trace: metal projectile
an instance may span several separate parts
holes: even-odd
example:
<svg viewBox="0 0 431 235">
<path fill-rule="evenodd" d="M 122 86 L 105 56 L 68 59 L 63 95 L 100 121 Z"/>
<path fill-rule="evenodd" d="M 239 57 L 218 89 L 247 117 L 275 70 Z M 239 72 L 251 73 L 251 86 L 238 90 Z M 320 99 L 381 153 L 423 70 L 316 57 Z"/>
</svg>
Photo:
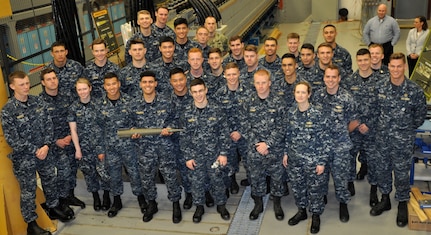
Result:
<svg viewBox="0 0 431 235">
<path fill-rule="evenodd" d="M 143 136 L 148 135 L 158 135 L 162 132 L 163 128 L 137 128 L 135 129 L 121 129 L 117 131 L 117 136 L 121 138 L 129 138 L 134 134 L 139 134 Z M 184 129 L 169 129 L 169 132 L 179 132 L 184 131 Z"/>
</svg>

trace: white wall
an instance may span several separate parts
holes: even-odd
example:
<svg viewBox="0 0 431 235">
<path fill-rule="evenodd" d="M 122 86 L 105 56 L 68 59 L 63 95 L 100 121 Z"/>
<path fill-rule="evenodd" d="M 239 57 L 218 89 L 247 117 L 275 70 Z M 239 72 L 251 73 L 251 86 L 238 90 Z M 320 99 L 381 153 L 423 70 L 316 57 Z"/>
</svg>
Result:
<svg viewBox="0 0 431 235">
<path fill-rule="evenodd" d="M 361 18 L 362 0 L 339 0 L 339 9 L 344 8 L 348 9 L 349 13 L 348 15 L 348 19 L 358 20 L 362 19 Z M 387 0 L 382 0 L 379 2 L 384 3 L 387 5 L 387 14 L 390 15 L 391 15 L 391 4 L 392 0 L 386 1 Z"/>
</svg>

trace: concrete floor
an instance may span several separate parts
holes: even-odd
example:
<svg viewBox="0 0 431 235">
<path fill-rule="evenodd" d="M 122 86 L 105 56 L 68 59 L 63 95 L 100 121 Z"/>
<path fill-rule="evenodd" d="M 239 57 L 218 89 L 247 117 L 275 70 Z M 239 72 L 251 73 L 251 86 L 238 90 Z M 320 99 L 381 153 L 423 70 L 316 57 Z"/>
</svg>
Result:
<svg viewBox="0 0 431 235">
<path fill-rule="evenodd" d="M 73 206 L 77 218 L 73 221 L 65 224 L 58 222 L 58 230 L 54 235 L 93 235 L 97 234 L 112 235 L 126 234 L 131 235 L 144 235 L 203 234 L 201 235 L 220 234 L 266 235 L 271 234 L 310 234 L 311 217 L 295 226 L 289 226 L 286 221 L 295 214 L 297 210 L 292 195 L 287 196 L 282 198 L 282 204 L 285 214 L 285 219 L 281 221 L 276 220 L 272 209 L 273 205 L 271 200 L 268 200 L 260 228 L 257 233 L 228 233 L 232 221 L 234 216 L 248 216 L 250 211 L 236 211 L 245 187 L 241 186 L 239 194 L 231 196 L 228 200 L 227 207 L 232 217 L 230 221 L 222 220 L 214 207 L 206 209 L 201 223 L 195 225 L 191 220 L 195 209 L 183 210 L 183 221 L 178 224 L 173 224 L 171 219 L 172 215 L 172 204 L 168 201 L 165 185 L 158 183 L 158 203 L 159 211 L 149 223 L 142 222 L 142 215 L 139 209 L 136 197 L 131 194 L 130 184 L 125 182 L 125 192 L 122 197 L 123 208 L 115 218 L 107 218 L 107 212 L 95 212 L 92 207 L 92 197 L 86 190 L 85 183 L 81 178 L 74 193 L 88 205 L 84 210 Z M 368 198 L 369 186 L 366 180 L 355 182 L 356 194 L 349 203 L 350 219 L 349 223 L 341 223 L 338 218 L 338 205 L 333 190 L 333 183 L 330 184 L 330 192 L 325 210 L 321 218 L 321 230 L 318 234 L 327 235 L 339 234 L 362 235 L 367 233 L 374 234 L 412 235 L 427 234 L 430 232 L 409 230 L 407 226 L 403 228 L 397 227 L 395 223 L 397 210 L 397 205 L 391 193 L 392 210 L 385 212 L 380 216 L 374 217 L 369 215 L 370 208 L 368 204 Z M 429 182 L 417 181 L 414 186 L 419 186 L 421 190 L 430 191 Z M 247 221 L 238 225 L 244 230 L 254 222 Z M 242 179 L 243 171 L 241 171 L 237 180 Z"/>
<path fill-rule="evenodd" d="M 75 207 L 76 219 L 70 223 L 64 224 L 60 222 L 56 235 L 93 235 L 97 234 L 110 235 L 125 234 L 129 235 L 196 234 L 227 234 L 233 216 L 240 216 L 236 211 L 245 187 L 240 187 L 240 193 L 229 198 L 227 206 L 232 218 L 229 222 L 221 219 L 215 208 L 205 208 L 205 214 L 200 224 L 193 224 L 192 218 L 195 208 L 183 212 L 183 222 L 174 225 L 171 220 L 172 214 L 172 205 L 168 200 L 165 185 L 158 185 L 158 199 L 159 211 L 151 222 L 146 223 L 142 222 L 142 215 L 138 207 L 136 197 L 131 194 L 130 185 L 125 183 L 125 193 L 122 197 L 123 203 L 123 208 L 115 218 L 108 218 L 105 212 L 95 212 L 92 207 L 92 197 L 86 190 L 84 181 L 80 178 L 75 194 L 86 202 L 88 208 L 82 209 Z M 368 202 L 369 184 L 365 181 L 355 181 L 356 193 L 349 204 L 350 218 L 349 223 L 341 223 L 338 218 L 338 203 L 335 198 L 332 183 L 330 187 L 330 192 L 327 205 L 324 213 L 321 217 L 321 230 L 318 234 L 348 234 L 352 235 L 377 234 L 407 235 L 412 234 L 430 234 L 423 231 L 413 231 L 406 228 L 398 228 L 395 223 L 397 210 L 397 205 L 391 193 L 392 209 L 375 218 L 369 215 L 370 208 Z M 311 219 L 304 221 L 295 226 L 289 226 L 286 221 L 295 214 L 297 210 L 291 195 L 282 198 L 282 204 L 286 217 L 283 221 L 276 221 L 272 208 L 272 201 L 268 201 L 267 208 L 263 214 L 263 220 L 258 233 L 235 233 L 248 235 L 257 234 L 261 235 L 274 234 L 309 234 L 309 228 L 311 224 Z M 337 42 L 351 52 L 353 63 L 353 69 L 356 70 L 355 54 L 358 49 L 366 46 L 361 43 L 361 37 L 359 31 L 359 21 L 351 22 L 322 22 L 320 28 L 327 23 L 331 23 L 336 25 L 338 32 Z M 277 54 L 281 55 L 287 52 L 286 35 L 290 32 L 296 32 L 300 34 L 302 44 L 308 33 L 311 22 L 305 22 L 296 24 L 281 24 L 277 26 L 282 32 L 279 42 L 280 48 Z M 405 52 L 405 41 L 408 30 L 403 29 L 400 40 L 394 51 Z M 414 183 L 422 190 L 430 191 L 429 182 L 418 181 Z M 316 45 L 324 41 L 321 32 L 317 32 Z M 245 177 L 242 170 L 237 177 L 238 182 Z M 251 221 L 238 225 L 242 228 L 249 226 Z M 245 211 L 247 218 L 249 211 Z"/>
</svg>

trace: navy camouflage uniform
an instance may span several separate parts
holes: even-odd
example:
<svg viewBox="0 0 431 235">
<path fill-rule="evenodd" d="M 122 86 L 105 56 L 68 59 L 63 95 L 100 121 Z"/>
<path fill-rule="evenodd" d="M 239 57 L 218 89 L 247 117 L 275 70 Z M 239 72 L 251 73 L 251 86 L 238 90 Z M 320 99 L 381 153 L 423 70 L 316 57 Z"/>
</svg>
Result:
<svg viewBox="0 0 431 235">
<path fill-rule="evenodd" d="M 299 66 L 297 69 L 297 75 L 298 75 L 303 78 L 308 82 L 309 82 L 312 87 L 313 90 L 317 90 L 323 87 L 324 87 L 323 76 L 324 78 L 324 71 L 320 69 L 318 63 L 316 62 L 312 67 L 308 68 L 309 67 Z"/>
<path fill-rule="evenodd" d="M 178 68 L 182 68 L 186 72 L 189 68 L 187 61 L 179 60 L 174 57 L 173 61 L 170 63 L 165 63 L 162 58 L 158 58 L 157 60 L 153 61 L 148 64 L 148 69 L 153 71 L 156 75 L 158 84 L 156 88 L 157 92 L 161 92 L 165 94 L 169 93 L 172 89 L 171 85 L 170 84 L 170 78 L 169 74 L 171 69 Z"/>
<path fill-rule="evenodd" d="M 285 126 L 285 104 L 282 98 L 272 91 L 266 99 L 260 99 L 255 91 L 251 96 L 244 104 L 244 113 L 242 116 L 242 125 L 248 127 L 244 135 L 248 142 L 247 164 L 249 169 L 252 196 L 262 197 L 266 195 L 266 175 L 271 177 L 270 187 L 271 195 L 278 197 L 284 196 L 285 188 L 284 179 L 283 175 L 284 169 L 282 162 L 284 129 L 280 127 Z M 260 142 L 265 142 L 269 147 L 269 154 L 264 156 L 257 152 L 255 145 Z"/>
<path fill-rule="evenodd" d="M 191 40 L 186 40 L 188 41 L 184 44 L 180 44 L 175 41 L 175 60 L 180 60 L 187 61 L 188 57 L 188 53 L 191 48 L 198 48 L 199 46 L 200 45 L 196 42 Z"/>
<path fill-rule="evenodd" d="M 36 213 L 36 191 L 37 185 L 36 170 L 39 174 L 46 199 L 46 204 L 49 209 L 55 207 L 59 204 L 54 160 L 52 158 L 52 154 L 48 154 L 44 160 L 41 160 L 36 157 L 36 151 L 45 145 L 52 146 L 55 144 L 53 133 L 53 125 L 45 107 L 39 102 L 37 97 L 33 96 L 28 96 L 28 100 L 24 103 L 18 100 L 14 97 L 11 97 L 4 106 L 1 112 L 1 121 L 6 141 L 13 150 L 10 156 L 13 166 L 14 173 L 19 183 L 21 192 L 20 195 L 20 201 L 21 213 L 26 223 L 34 221 L 38 216 Z"/>
<path fill-rule="evenodd" d="M 86 104 L 83 103 L 76 99 L 71 105 L 69 109 L 69 113 L 67 117 L 67 122 L 76 122 L 77 131 L 82 154 L 82 158 L 78 162 L 79 169 L 82 171 L 87 187 L 87 192 L 96 192 L 101 189 L 109 191 L 110 187 L 109 182 L 109 176 L 106 170 L 105 160 L 101 161 L 97 158 L 99 154 L 104 154 L 103 139 L 103 134 L 101 121 L 98 109 L 99 104 L 92 100 Z"/>
<path fill-rule="evenodd" d="M 235 57 L 234 59 L 230 53 L 228 56 L 223 59 L 223 67 L 227 65 L 227 64 L 231 62 L 235 62 L 238 66 L 240 71 L 243 69 L 247 67 L 247 64 L 246 66 L 244 58 L 240 59 L 241 60 L 236 60 Z"/>
<path fill-rule="evenodd" d="M 104 81 L 104 76 L 109 72 L 115 73 L 116 74 L 119 70 L 119 66 L 109 60 L 107 60 L 106 64 L 102 67 L 97 66 L 94 62 L 94 61 L 89 62 L 86 66 L 83 73 L 83 77 L 87 78 L 90 82 L 91 82 L 92 86 L 91 96 L 94 98 L 102 98 L 105 92 L 103 87 Z"/>
<path fill-rule="evenodd" d="M 301 79 L 297 76 L 295 81 L 291 84 L 287 82 L 286 83 L 284 71 L 280 70 L 274 74 L 274 80 L 272 84 L 271 85 L 271 90 L 275 92 L 278 95 L 282 97 L 282 98 L 285 102 L 286 106 L 286 110 L 287 110 L 294 105 L 295 105 L 294 90 L 294 89 L 296 85 Z M 284 177 L 286 182 L 289 182 L 288 176 L 286 171 L 286 173 L 284 173 Z"/>
<path fill-rule="evenodd" d="M 174 146 L 171 136 L 151 135 L 147 135 L 135 140 L 138 157 L 138 163 L 142 187 L 144 195 L 147 200 L 155 200 L 157 197 L 157 189 L 155 179 L 157 171 L 159 168 L 165 182 L 168 192 L 168 199 L 173 202 L 181 200 L 181 189 L 177 180 L 176 169 L 177 171 L 176 161 L 176 157 L 173 152 Z M 165 128 L 170 127 L 175 128 L 175 124 L 176 118 L 173 105 L 166 97 L 162 97 L 159 92 L 151 103 L 147 103 L 142 96 L 136 97 L 131 104 L 132 113 L 131 118 L 135 128 Z"/>
<path fill-rule="evenodd" d="M 325 70 L 321 69 L 319 65 L 319 60 L 316 60 L 316 63 L 314 63 L 313 67 L 309 68 L 303 67 L 304 66 L 300 67 L 296 70 L 296 75 L 300 77 L 305 79 L 306 81 L 310 83 L 311 87 L 313 90 L 317 90 L 323 87 L 325 87 L 325 83 L 323 82 L 323 78 L 325 75 Z M 341 79 L 345 78 L 348 74 L 346 73 L 342 67 L 337 67 L 340 69 L 340 73 Z"/>
<path fill-rule="evenodd" d="M 349 75 L 353 72 L 352 67 L 352 61 L 350 53 L 343 47 L 342 47 L 338 44 L 336 44 L 336 46 L 333 50 L 333 62 L 340 67 L 345 71 L 347 75 Z"/>
<path fill-rule="evenodd" d="M 427 109 L 425 96 L 423 91 L 417 84 L 405 77 L 404 81 L 400 86 L 396 86 L 391 83 L 390 79 L 381 80 L 377 85 L 377 103 L 376 110 L 377 122 L 376 139 L 377 149 L 375 158 L 370 158 L 369 161 L 375 161 L 377 166 L 377 173 L 378 187 L 382 194 L 389 194 L 392 190 L 392 172 L 394 172 L 395 181 L 394 183 L 396 190 L 395 199 L 399 201 L 408 201 L 410 197 L 409 194 L 410 189 L 409 176 L 412 155 L 414 150 L 415 130 L 422 124 L 426 117 Z"/>
<path fill-rule="evenodd" d="M 54 69 L 59 81 L 59 85 L 58 86 L 59 92 L 68 97 L 72 97 L 77 98 L 77 94 L 75 88 L 75 82 L 79 79 L 77 78 L 81 78 L 83 74 L 84 68 L 80 63 L 76 61 L 71 59 L 67 59 L 65 66 L 61 68 L 60 68 L 56 66 L 52 60 L 47 66 L 46 64 L 46 68 L 50 68 Z"/>
<path fill-rule="evenodd" d="M 138 68 L 134 66 L 132 62 L 126 66 L 119 70 L 118 77 L 121 83 L 121 91 L 131 97 L 134 97 L 141 96 L 142 92 L 141 88 L 140 87 L 140 81 L 141 79 L 140 74 L 148 69 L 148 64 L 143 66 L 142 68 Z"/>
<path fill-rule="evenodd" d="M 56 75 L 59 81 L 58 86 L 58 92 L 61 94 L 74 100 L 78 98 L 75 88 L 75 82 L 82 76 L 84 71 L 84 67 L 80 63 L 76 61 L 71 59 L 67 59 L 66 64 L 62 68 L 58 68 L 53 61 L 46 66 L 46 68 L 50 68 L 54 69 Z M 76 178 L 78 167 L 78 161 L 73 161 L 73 159 L 71 163 L 72 174 L 72 178 Z M 73 186 L 76 187 L 76 179 L 73 179 Z"/>
<path fill-rule="evenodd" d="M 190 181 L 188 177 L 188 169 L 186 165 L 186 161 L 180 147 L 180 133 L 175 133 L 171 136 L 174 146 L 174 154 L 176 157 L 177 166 L 181 176 L 181 183 L 185 193 L 191 193 L 191 186 Z M 185 96 L 178 96 L 172 91 L 169 98 L 175 108 L 175 112 L 179 118 L 184 110 L 186 106 L 191 102 L 193 102 L 193 98 L 188 91 Z"/>
<path fill-rule="evenodd" d="M 209 56 L 209 52 L 212 48 L 212 47 L 208 45 L 206 47 L 202 47 L 199 43 L 198 45 L 198 48 L 202 50 L 202 53 L 204 60 L 202 67 L 206 69 L 209 69 L 210 67 L 208 61 Z"/>
<path fill-rule="evenodd" d="M 295 103 L 287 112 L 288 119 L 285 131 L 285 153 L 288 157 L 288 164 L 286 169 L 297 208 L 306 209 L 309 205 L 309 211 L 320 216 L 323 213 L 325 206 L 323 199 L 325 189 L 326 179 L 325 174 L 316 175 L 316 165 L 327 166 L 329 147 L 331 144 L 327 132 L 326 120 L 322 113 L 312 104 L 305 112 L 300 112 Z"/>
<path fill-rule="evenodd" d="M 214 95 L 214 98 L 221 104 L 227 119 L 228 131 L 229 134 L 235 131 L 237 131 L 241 134 L 241 138 L 236 142 L 229 138 L 230 140 L 230 147 L 228 155 L 228 163 L 227 168 L 228 176 L 234 175 L 239 172 L 239 161 L 241 156 L 243 160 L 243 165 L 246 171 L 246 175 L 250 183 L 250 176 L 248 167 L 247 162 L 247 152 L 249 144 L 243 135 L 246 130 L 242 125 L 243 123 L 240 116 L 241 110 L 244 106 L 244 102 L 249 99 L 250 91 L 248 87 L 241 83 L 240 83 L 238 88 L 234 91 L 229 90 L 226 84 L 218 90 Z M 230 177 L 226 182 L 227 186 L 231 185 L 230 184 Z"/>
<path fill-rule="evenodd" d="M 274 80 L 271 85 L 271 89 L 277 94 L 281 96 L 284 100 L 287 106 L 286 109 L 288 109 L 293 105 L 295 101 L 294 96 L 294 89 L 296 84 L 300 81 L 302 81 L 302 79 L 297 76 L 295 82 L 291 84 L 290 84 L 286 82 L 284 73 L 280 71 L 278 71 L 278 72 L 274 74 Z"/>
<path fill-rule="evenodd" d="M 302 63 L 300 54 L 299 52 L 297 56 L 295 56 L 295 60 L 298 65 L 298 67 L 302 65 Z"/>
<path fill-rule="evenodd" d="M 69 196 L 69 192 L 75 188 L 76 184 L 76 173 L 72 171 L 71 165 L 76 164 L 76 160 L 74 155 L 75 151 L 72 142 L 71 144 L 62 149 L 54 143 L 50 148 L 49 154 L 54 161 L 55 166 L 57 170 L 57 181 L 58 193 L 60 198 L 65 198 Z M 46 108 L 46 111 L 51 118 L 53 125 L 53 139 L 55 140 L 64 138 L 70 134 L 70 129 L 67 121 L 67 117 L 71 101 L 70 97 L 67 97 L 59 93 L 57 96 L 50 96 L 44 90 L 38 97 L 40 103 L 43 103 Z"/>
<path fill-rule="evenodd" d="M 197 108 L 192 100 L 186 107 L 180 118 L 182 126 L 185 130 L 181 135 L 180 140 L 180 147 L 186 161 L 195 159 L 196 165 L 194 170 L 188 170 L 188 174 L 191 185 L 193 201 L 194 205 L 205 205 L 205 194 L 208 181 L 205 179 L 209 179 L 211 189 L 210 191 L 216 205 L 222 205 L 226 204 L 227 198 L 225 191 L 226 187 L 224 181 L 226 173 L 220 166 L 216 167 L 211 167 L 220 155 L 227 156 L 229 149 L 229 134 L 226 127 L 227 125 L 224 112 L 220 105 L 214 100 L 209 99 L 206 107 L 202 109 Z"/>
<path fill-rule="evenodd" d="M 269 71 L 268 69 L 258 64 L 258 65 L 253 71 L 249 72 L 247 66 L 244 68 L 240 70 L 240 78 L 239 76 L 240 83 L 241 83 L 248 87 L 251 91 L 255 91 L 254 82 L 254 73 L 259 70 L 265 70 Z M 274 78 L 274 76 L 270 75 L 271 79 L 271 82 L 273 82 Z"/>
<path fill-rule="evenodd" d="M 319 65 L 318 60 L 316 60 L 316 63 L 310 68 L 303 67 L 298 67 L 297 72 L 297 76 L 298 76 L 309 82 L 312 87 L 313 90 L 317 90 L 325 86 L 323 79 L 325 71 L 321 69 Z M 342 67 L 339 67 L 339 68 L 341 79 L 345 78 L 348 75 Z"/>
<path fill-rule="evenodd" d="M 325 196 L 328 192 L 329 172 L 332 175 L 334 183 L 336 197 L 339 202 L 347 204 L 350 200 L 351 195 L 347 188 L 348 182 L 348 178 L 350 171 L 350 164 L 352 156 L 350 155 L 350 151 L 353 146 L 348 130 L 348 125 L 350 121 L 357 119 L 356 106 L 352 95 L 348 91 L 341 87 L 339 87 L 336 94 L 332 95 L 327 93 L 326 87 L 323 87 L 315 92 L 312 100 L 314 105 L 318 108 L 320 108 L 328 123 L 328 134 L 332 144 L 327 165 L 325 168 L 325 174 L 327 175 L 326 190 Z"/>
<path fill-rule="evenodd" d="M 211 71 L 210 69 L 203 73 L 205 73 L 207 78 L 206 77 L 206 81 L 204 77 L 204 79 L 205 83 L 208 89 L 208 93 L 207 95 L 211 97 L 216 98 L 214 95 L 219 89 L 225 86 L 226 82 L 223 73 L 217 76 L 211 73 Z"/>
<path fill-rule="evenodd" d="M 203 74 L 199 77 L 194 77 L 190 72 L 186 74 L 187 82 L 187 86 L 189 86 L 190 82 L 195 79 L 198 78 L 202 79 L 205 83 L 208 90 L 207 96 L 209 97 L 213 97 L 213 96 L 221 85 L 219 84 L 221 84 L 220 79 L 223 79 L 223 74 L 222 74 L 218 77 L 213 76 L 215 75 L 208 74 L 209 72 L 204 70 Z M 225 81 L 221 80 L 223 82 Z"/>
<path fill-rule="evenodd" d="M 373 112 L 376 99 L 375 94 L 375 87 L 379 79 L 378 75 L 376 73 L 372 73 L 369 77 L 365 78 L 361 77 L 357 71 L 341 82 L 341 86 L 347 90 L 352 94 L 357 105 L 358 120 L 362 124 L 366 124 L 369 129 L 369 132 L 365 134 L 360 133 L 357 129 L 354 130 L 349 134 L 353 144 L 353 147 L 350 152 L 352 156 L 350 167 L 349 182 L 353 182 L 356 176 L 356 157 L 359 153 L 358 159 L 362 164 L 367 163 L 367 158 L 375 152 L 375 132 L 376 128 L 375 126 L 376 118 Z M 368 170 L 367 177 L 370 185 L 377 185 L 377 180 L 375 177 L 376 171 L 375 164 L 368 164 Z"/>
<path fill-rule="evenodd" d="M 137 32 L 126 42 L 125 49 L 125 60 L 128 65 L 131 61 L 132 63 L 132 58 L 128 51 L 130 50 L 130 48 L 131 40 L 140 39 L 144 42 L 144 45 L 146 49 L 146 52 L 145 57 L 147 61 L 153 61 L 161 57 L 161 54 L 159 48 L 159 37 L 157 37 L 152 33 L 148 36 L 144 36 L 141 32 Z"/>
<path fill-rule="evenodd" d="M 159 38 L 163 36 L 167 36 L 172 38 L 175 39 L 176 37 L 176 35 L 173 29 L 166 25 L 164 28 L 159 28 L 154 22 L 151 26 L 151 30 L 155 37 L 159 40 Z"/>
<path fill-rule="evenodd" d="M 258 64 L 259 62 L 259 65 L 265 68 L 273 74 L 281 70 L 281 60 L 279 56 L 277 54 L 275 61 L 270 63 L 265 60 L 265 57 L 260 58 Z"/>
<path fill-rule="evenodd" d="M 119 100 L 112 101 L 106 96 L 102 98 L 99 108 L 102 124 L 103 122 L 105 158 L 108 168 L 108 173 L 111 179 L 110 182 L 110 191 L 113 196 L 118 196 L 123 194 L 122 167 L 124 166 L 130 179 L 132 193 L 137 196 L 142 194 L 141 180 L 139 174 L 138 163 L 134 141 L 130 138 L 121 138 L 117 136 L 117 131 L 121 129 L 129 129 L 132 127 L 131 112 L 129 104 L 131 98 L 125 94 L 121 94 Z"/>
<path fill-rule="evenodd" d="M 374 74 L 377 76 L 377 80 L 379 81 L 384 79 L 388 79 L 389 74 L 389 70 L 387 66 L 383 64 L 382 64 L 380 69 L 373 69 Z M 358 161 L 362 163 L 360 164 L 367 164 L 368 167 L 366 156 L 362 154 L 360 154 L 358 158 Z M 367 177 L 371 185 L 372 182 L 374 186 L 375 185 L 377 184 L 375 177 L 373 177 L 368 174 L 370 173 L 367 173 Z M 370 177 L 374 178 L 372 179 L 370 179 Z M 373 170 L 372 168 L 371 171 Z M 368 171 L 370 171 L 369 169 Z"/>
<path fill-rule="evenodd" d="M 380 79 L 378 80 L 387 79 L 390 74 L 389 75 L 389 70 L 387 66 L 383 64 L 382 64 L 381 68 L 376 70 L 374 69 L 373 68 L 373 72 L 377 74 L 379 78 Z"/>
</svg>

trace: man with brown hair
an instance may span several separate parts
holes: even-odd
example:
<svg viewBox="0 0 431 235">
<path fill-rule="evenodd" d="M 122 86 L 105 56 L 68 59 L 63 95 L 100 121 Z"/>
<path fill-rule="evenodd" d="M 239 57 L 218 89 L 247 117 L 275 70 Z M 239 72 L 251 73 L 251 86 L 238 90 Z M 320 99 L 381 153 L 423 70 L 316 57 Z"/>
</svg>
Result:
<svg viewBox="0 0 431 235">
<path fill-rule="evenodd" d="M 39 174 L 46 199 L 47 212 L 51 219 L 58 219 L 64 222 L 74 219 L 73 212 L 68 206 L 59 203 L 55 167 L 52 157 L 48 154 L 50 150 L 51 146 L 55 144 L 55 140 L 53 134 L 53 124 L 42 103 L 38 101 L 37 97 L 29 95 L 30 87 L 30 80 L 26 73 L 19 71 L 15 71 L 8 76 L 9 87 L 13 90 L 13 95 L 4 106 L 1 112 L 1 122 L 6 141 L 13 150 L 10 158 L 12 162 L 14 173 L 20 185 L 20 201 L 21 213 L 25 222 L 28 224 L 27 230 L 27 234 L 32 235 L 51 235 L 50 231 L 46 231 L 39 227 L 36 221 L 38 217 L 36 210 L 36 193 L 37 183 L 36 172 Z"/>
<path fill-rule="evenodd" d="M 286 42 L 289 52 L 295 55 L 296 63 L 299 63 L 301 60 L 299 49 L 300 47 L 300 36 L 298 33 L 292 32 L 287 35 L 287 44 Z"/>
<path fill-rule="evenodd" d="M 99 38 L 92 41 L 91 47 L 92 53 L 94 57 L 94 61 L 89 62 L 85 68 L 83 74 L 85 78 L 89 79 L 92 85 L 92 96 L 95 98 L 101 98 L 105 92 L 103 88 L 103 81 L 104 75 L 109 72 L 116 73 L 119 69 L 118 65 L 115 64 L 108 59 L 107 55 L 109 51 L 107 47 L 106 43 L 103 39 Z"/>
<path fill-rule="evenodd" d="M 236 36 L 232 36 L 229 40 L 229 45 L 230 53 L 223 61 L 223 65 L 225 65 L 230 62 L 234 62 L 237 63 L 241 71 L 246 65 L 244 59 L 244 53 L 243 48 L 244 50 L 244 44 L 242 40 L 242 37 L 238 35 L 234 35 Z"/>
<path fill-rule="evenodd" d="M 132 57 L 129 53 L 130 48 L 130 44 L 132 40 L 138 39 L 142 40 L 147 48 L 147 53 L 146 51 L 145 58 L 149 61 L 153 61 L 161 56 L 160 52 L 158 49 L 158 38 L 153 32 L 152 27 L 153 20 L 149 11 L 145 10 L 140 10 L 137 14 L 137 23 L 139 26 L 139 31 L 134 34 L 127 42 L 125 46 L 125 60 L 127 65 L 132 61 Z"/>
<path fill-rule="evenodd" d="M 427 112 L 426 98 L 422 89 L 414 82 L 405 77 L 406 59 L 404 53 L 393 53 L 389 59 L 389 67 L 390 75 L 389 79 L 380 80 L 377 86 L 375 112 L 377 119 L 376 142 L 377 150 L 375 155 L 371 155 L 369 161 L 375 163 L 376 167 L 376 175 L 379 189 L 382 194 L 381 200 L 371 209 L 370 214 L 375 217 L 392 208 L 389 195 L 392 190 L 394 176 L 395 194 L 395 199 L 399 201 L 396 222 L 397 226 L 404 227 L 408 222 L 408 218 L 407 203 L 410 198 L 410 187 L 409 174 L 414 146 L 415 134 L 415 130 L 424 122 Z"/>
<path fill-rule="evenodd" d="M 162 5 L 162 6 L 157 7 L 155 14 L 156 22 L 155 22 L 151 25 L 152 31 L 152 32 L 156 37 L 158 39 L 163 36 L 167 36 L 170 37 L 175 38 L 175 33 L 171 27 L 167 26 L 167 25 L 169 10 L 167 7 Z"/>
<path fill-rule="evenodd" d="M 244 59 L 246 66 L 246 67 L 241 69 L 240 81 L 245 85 L 248 86 L 254 90 L 254 85 L 253 77 L 255 72 L 262 69 L 270 71 L 268 69 L 261 65 L 259 63 L 257 46 L 253 45 L 247 45 L 244 50 L 243 55 L 244 53 Z"/>
</svg>

